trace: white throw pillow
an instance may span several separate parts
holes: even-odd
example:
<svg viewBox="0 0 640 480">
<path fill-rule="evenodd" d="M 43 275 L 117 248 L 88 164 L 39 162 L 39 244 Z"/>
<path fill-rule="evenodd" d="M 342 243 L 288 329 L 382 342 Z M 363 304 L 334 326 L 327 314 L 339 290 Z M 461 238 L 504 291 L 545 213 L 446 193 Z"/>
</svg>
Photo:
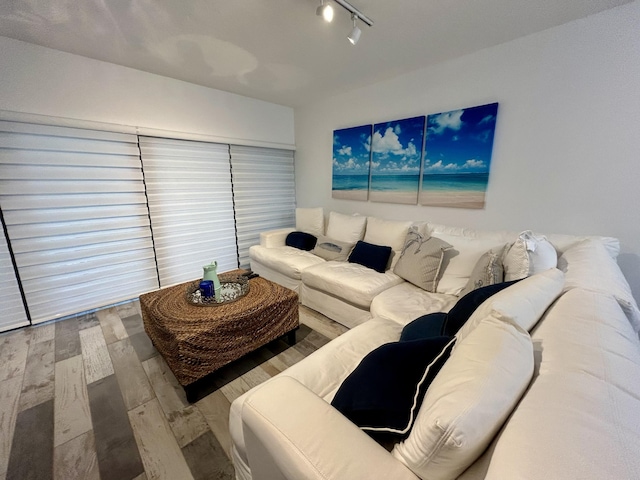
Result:
<svg viewBox="0 0 640 480">
<path fill-rule="evenodd" d="M 547 309 L 563 291 L 565 276 L 559 269 L 553 268 L 535 275 L 525 278 L 490 297 L 478 307 L 456 335 L 459 341 L 469 335 L 487 316 L 496 315 L 510 319 L 525 330 L 530 331 L 542 316 Z"/>
<path fill-rule="evenodd" d="M 356 243 L 357 241 L 362 240 L 364 235 L 367 217 L 358 215 L 347 215 L 334 212 L 330 212 L 326 235 L 327 236 L 336 240 L 349 243 Z"/>
<path fill-rule="evenodd" d="M 374 217 L 367 217 L 366 232 L 365 231 L 364 241 L 375 245 L 386 246 L 390 246 L 394 251 L 398 252 L 402 250 L 408 231 L 412 224 L 412 221 L 393 221 L 385 220 Z"/>
<path fill-rule="evenodd" d="M 489 250 L 501 248 L 504 244 L 498 240 L 491 238 L 477 238 L 462 236 L 451 235 L 442 233 L 435 233 L 436 237 L 451 245 L 453 249 L 447 251 L 444 262 L 442 266 L 442 275 L 438 282 L 436 292 L 445 294 L 458 295 L 465 287 L 468 282 L 475 267 L 481 256 Z"/>
<path fill-rule="evenodd" d="M 587 239 L 570 248 L 562 254 L 558 261 L 558 267 L 565 271 L 566 277 L 565 291 L 575 288 L 581 288 L 587 290 L 612 294 L 627 316 L 636 332 L 640 332 L 640 311 L 627 281 L 617 263 L 610 255 L 605 246 L 600 241 L 593 239 Z"/>
<path fill-rule="evenodd" d="M 505 422 L 530 382 L 534 368 L 533 346 L 529 334 L 515 323 L 489 316 L 466 338 L 459 342 L 451 355 L 429 387 L 408 438 L 394 447 L 392 454 L 422 479 L 445 480 L 456 478 L 481 455 Z"/>
<path fill-rule="evenodd" d="M 505 281 L 510 281 L 523 278 L 557 266 L 557 253 L 553 245 L 543 236 L 536 236 L 530 231 L 524 231 L 519 236 L 507 253 L 504 260 Z"/>
<path fill-rule="evenodd" d="M 308 233 L 317 236 L 324 234 L 324 215 L 322 206 L 317 208 L 296 208 L 296 230 Z"/>
</svg>

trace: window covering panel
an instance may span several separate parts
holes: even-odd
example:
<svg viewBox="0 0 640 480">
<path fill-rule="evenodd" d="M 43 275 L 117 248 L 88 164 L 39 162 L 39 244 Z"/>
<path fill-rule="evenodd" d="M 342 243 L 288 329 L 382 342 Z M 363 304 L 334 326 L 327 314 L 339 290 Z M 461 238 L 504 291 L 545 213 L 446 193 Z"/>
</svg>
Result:
<svg viewBox="0 0 640 480">
<path fill-rule="evenodd" d="M 262 231 L 295 226 L 295 187 L 293 151 L 287 150 L 237 146 L 230 146 L 238 242 L 239 262 L 242 267 L 249 267 L 249 248 L 253 245 L 259 244 L 259 236 Z"/>
<path fill-rule="evenodd" d="M 237 268 L 237 254 L 230 166 L 228 145 L 200 142 L 146 137 L 140 136 L 140 146 L 161 286 L 167 286 L 203 277 L 202 267 L 214 260 L 218 262 L 218 273 Z"/>
<path fill-rule="evenodd" d="M 159 288 L 137 139 L 134 135 L 53 126 L 0 122 L 0 201 L 32 321 L 36 323 L 92 309 L 137 297 L 141 293 Z"/>
<path fill-rule="evenodd" d="M 2 313 L 0 316 L 0 332 L 19 327 L 29 325 L 29 321 L 27 317 L 15 272 L 8 245 L 4 233 L 0 231 L 0 310 Z"/>
</svg>

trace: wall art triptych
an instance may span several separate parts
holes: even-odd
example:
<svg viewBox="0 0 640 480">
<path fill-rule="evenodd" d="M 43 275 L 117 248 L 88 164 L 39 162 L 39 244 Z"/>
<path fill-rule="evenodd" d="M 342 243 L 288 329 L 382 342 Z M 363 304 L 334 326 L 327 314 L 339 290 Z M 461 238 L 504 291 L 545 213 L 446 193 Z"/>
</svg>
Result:
<svg viewBox="0 0 640 480">
<path fill-rule="evenodd" d="M 332 197 L 339 199 L 435 206 L 484 209 L 497 115 L 498 103 L 484 105 L 446 112 L 370 125 L 335 130 L 333 138 L 333 176 Z"/>
</svg>

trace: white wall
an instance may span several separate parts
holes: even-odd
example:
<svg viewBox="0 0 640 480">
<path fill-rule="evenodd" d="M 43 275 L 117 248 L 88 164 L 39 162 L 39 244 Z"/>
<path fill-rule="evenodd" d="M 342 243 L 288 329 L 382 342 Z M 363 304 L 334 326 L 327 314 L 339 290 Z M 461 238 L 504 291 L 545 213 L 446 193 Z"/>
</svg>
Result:
<svg viewBox="0 0 640 480">
<path fill-rule="evenodd" d="M 297 204 L 302 207 L 323 206 L 325 211 L 358 212 L 387 218 L 418 219 L 484 229 L 535 230 L 543 232 L 610 235 L 620 238 L 622 246 L 619 262 L 632 287 L 636 298 L 640 299 L 640 64 L 640 0 L 621 7 L 451 61 L 328 99 L 295 111 Z M 403 118 L 495 102 L 500 103 L 485 210 L 477 210 L 400 205 L 331 199 L 332 131 L 336 129 Z"/>
<path fill-rule="evenodd" d="M 234 143 L 282 147 L 294 146 L 293 109 L 160 76 L 6 38 L 0 36 L 0 110 L 67 118 L 203 135 Z"/>
</svg>

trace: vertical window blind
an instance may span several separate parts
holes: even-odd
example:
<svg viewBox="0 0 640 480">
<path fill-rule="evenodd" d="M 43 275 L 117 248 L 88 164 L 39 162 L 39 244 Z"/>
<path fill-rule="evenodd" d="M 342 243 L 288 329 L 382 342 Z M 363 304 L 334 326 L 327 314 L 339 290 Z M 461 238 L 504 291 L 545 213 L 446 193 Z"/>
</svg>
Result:
<svg viewBox="0 0 640 480">
<path fill-rule="evenodd" d="M 249 267 L 249 247 L 259 243 L 260 232 L 280 228 L 293 226 L 295 222 L 295 184 L 293 151 L 286 150 L 239 146 L 230 146 L 233 181 L 233 187 L 235 203 L 239 262 L 242 267 Z"/>
<path fill-rule="evenodd" d="M 158 288 L 157 274 L 136 135 L 132 135 L 80 129 L 8 122 L 0 122 L 0 202 L 32 321 L 36 323 L 137 297 L 140 293 Z"/>
<path fill-rule="evenodd" d="M 202 275 L 204 265 L 216 259 L 219 273 L 238 267 L 229 153 L 229 145 L 148 137 L 140 137 L 140 147 L 143 166 L 161 287 L 196 279 Z"/>
<path fill-rule="evenodd" d="M 19 327 L 28 325 L 29 323 L 23 303 L 19 287 L 9 249 L 4 233 L 0 230 L 0 313 L 0 332 Z"/>
</svg>

